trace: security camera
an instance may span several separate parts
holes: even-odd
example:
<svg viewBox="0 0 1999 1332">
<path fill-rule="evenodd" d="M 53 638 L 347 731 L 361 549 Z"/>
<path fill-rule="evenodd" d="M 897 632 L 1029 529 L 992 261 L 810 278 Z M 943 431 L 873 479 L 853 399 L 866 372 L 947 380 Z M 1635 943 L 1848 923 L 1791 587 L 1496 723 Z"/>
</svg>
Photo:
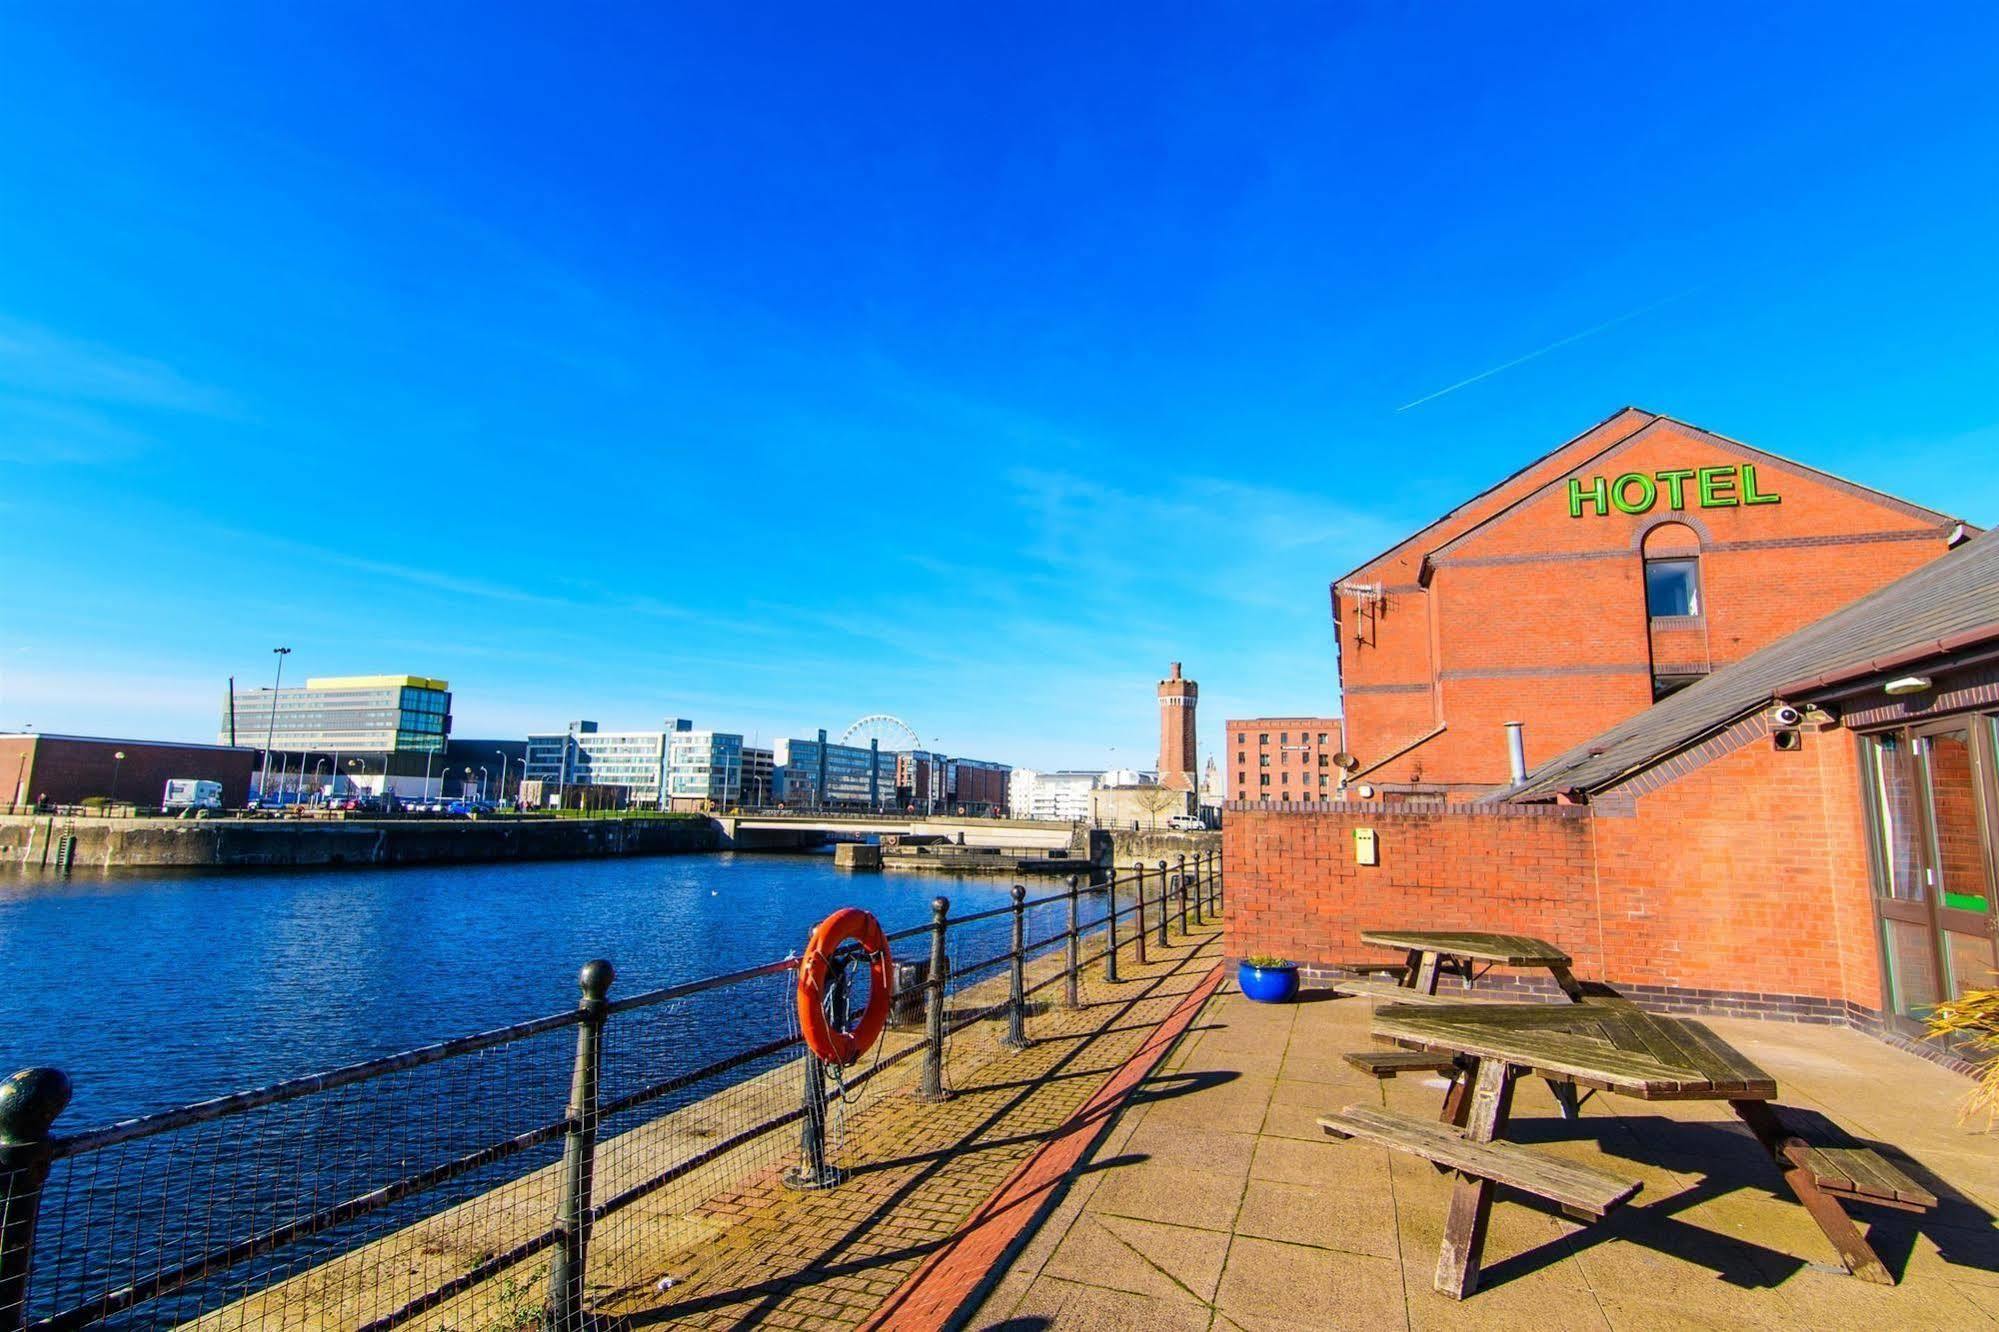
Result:
<svg viewBox="0 0 1999 1332">
<path fill-rule="evenodd" d="M 1796 708 L 1787 704 L 1778 704 L 1770 710 L 1769 718 L 1773 725 L 1780 728 L 1793 728 L 1799 725 L 1803 719 L 1803 714 Z"/>
</svg>

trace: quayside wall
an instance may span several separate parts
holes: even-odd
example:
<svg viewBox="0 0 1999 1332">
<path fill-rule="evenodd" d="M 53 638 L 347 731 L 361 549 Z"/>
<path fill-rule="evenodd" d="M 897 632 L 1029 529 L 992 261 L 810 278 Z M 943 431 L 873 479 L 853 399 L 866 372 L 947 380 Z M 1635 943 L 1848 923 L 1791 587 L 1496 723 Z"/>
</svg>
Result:
<svg viewBox="0 0 1999 1332">
<path fill-rule="evenodd" d="M 710 852 L 721 848 L 715 823 L 704 817 L 663 815 L 659 818 L 422 820 L 119 819 L 0 816 L 0 867 L 38 871 L 57 869 L 64 836 L 70 837 L 69 862 L 72 869 L 171 868 L 272 868 L 459 863 Z"/>
</svg>

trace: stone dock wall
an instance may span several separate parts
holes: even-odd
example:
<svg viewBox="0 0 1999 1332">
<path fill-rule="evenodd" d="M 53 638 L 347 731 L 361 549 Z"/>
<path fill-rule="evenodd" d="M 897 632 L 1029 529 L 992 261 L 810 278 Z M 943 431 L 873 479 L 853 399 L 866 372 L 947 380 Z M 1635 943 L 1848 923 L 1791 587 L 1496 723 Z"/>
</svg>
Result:
<svg viewBox="0 0 1999 1332">
<path fill-rule="evenodd" d="M 703 817 L 585 819 L 341 820 L 64 818 L 63 816 L 0 816 L 0 867 L 41 871 L 55 869 L 62 837 L 74 837 L 69 863 L 77 869 L 158 868 L 274 868 L 458 863 L 709 852 L 721 847 L 715 824 Z"/>
</svg>

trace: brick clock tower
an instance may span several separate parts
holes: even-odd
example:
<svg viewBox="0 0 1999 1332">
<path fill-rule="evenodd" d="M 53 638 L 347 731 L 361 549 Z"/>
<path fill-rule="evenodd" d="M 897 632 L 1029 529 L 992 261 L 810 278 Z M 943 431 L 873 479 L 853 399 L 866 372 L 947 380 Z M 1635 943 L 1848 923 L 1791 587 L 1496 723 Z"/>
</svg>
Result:
<svg viewBox="0 0 1999 1332">
<path fill-rule="evenodd" d="M 1160 715 L 1159 784 L 1181 791 L 1194 791 L 1197 785 L 1196 716 L 1198 697 L 1198 683 L 1182 677 L 1181 662 L 1172 662 L 1170 676 L 1158 684 Z"/>
</svg>

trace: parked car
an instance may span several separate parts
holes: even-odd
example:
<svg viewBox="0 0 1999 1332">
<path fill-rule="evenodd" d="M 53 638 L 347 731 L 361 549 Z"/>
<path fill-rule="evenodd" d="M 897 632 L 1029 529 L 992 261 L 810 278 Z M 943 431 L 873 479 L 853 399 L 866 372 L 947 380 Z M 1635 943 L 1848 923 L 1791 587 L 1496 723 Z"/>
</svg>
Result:
<svg viewBox="0 0 1999 1332">
<path fill-rule="evenodd" d="M 1171 816 L 1168 821 L 1168 827 L 1173 830 L 1196 831 L 1205 830 L 1206 825 L 1201 818 L 1190 815 L 1180 814 Z"/>
</svg>

